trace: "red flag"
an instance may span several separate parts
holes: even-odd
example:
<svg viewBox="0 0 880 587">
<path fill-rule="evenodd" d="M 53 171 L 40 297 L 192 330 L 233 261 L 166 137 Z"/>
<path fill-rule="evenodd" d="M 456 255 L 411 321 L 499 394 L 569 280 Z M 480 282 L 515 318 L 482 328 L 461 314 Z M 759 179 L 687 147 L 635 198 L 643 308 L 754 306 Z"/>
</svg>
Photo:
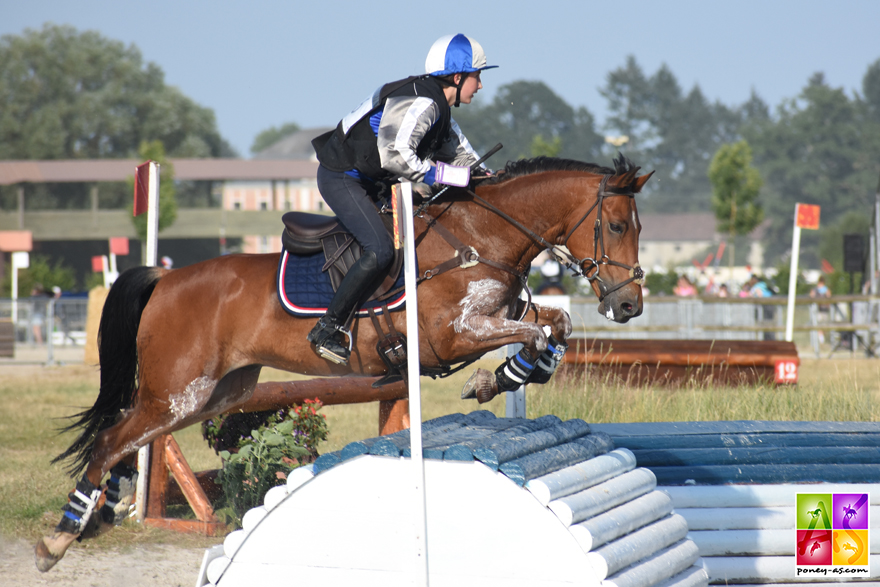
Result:
<svg viewBox="0 0 880 587">
<path fill-rule="evenodd" d="M 822 271 L 827 274 L 831 274 L 834 273 L 835 269 L 834 268 L 827 260 L 823 258 L 821 262 Z"/>
<path fill-rule="evenodd" d="M 820 216 L 820 206 L 797 203 L 796 206 L 796 226 L 805 229 L 817 230 L 819 228 Z"/>
<path fill-rule="evenodd" d="M 109 240 L 110 253 L 119 256 L 125 256 L 129 254 L 129 242 L 127 237 L 111 237 Z"/>
<path fill-rule="evenodd" d="M 149 179 L 149 166 L 152 161 L 148 161 L 136 167 L 133 211 L 133 215 L 137 216 L 147 211 L 148 207 Z"/>
<path fill-rule="evenodd" d="M 93 272 L 104 272 L 104 263 L 103 256 L 92 256 L 92 268 Z"/>
</svg>

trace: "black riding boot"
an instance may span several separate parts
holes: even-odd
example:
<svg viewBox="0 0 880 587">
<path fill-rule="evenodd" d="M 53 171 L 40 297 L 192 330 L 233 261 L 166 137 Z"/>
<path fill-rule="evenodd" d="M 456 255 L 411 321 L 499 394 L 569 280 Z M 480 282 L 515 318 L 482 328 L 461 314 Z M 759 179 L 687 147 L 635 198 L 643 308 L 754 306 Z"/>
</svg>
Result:
<svg viewBox="0 0 880 587">
<path fill-rule="evenodd" d="M 318 355 L 338 364 L 347 364 L 351 350 L 351 333 L 344 328 L 346 324 L 365 294 L 364 288 L 370 286 L 381 270 L 377 265 L 376 254 L 367 250 L 349 270 L 338 287 L 325 315 L 321 317 L 308 335 L 308 340 L 315 344 Z M 348 344 L 343 340 L 348 337 Z"/>
</svg>

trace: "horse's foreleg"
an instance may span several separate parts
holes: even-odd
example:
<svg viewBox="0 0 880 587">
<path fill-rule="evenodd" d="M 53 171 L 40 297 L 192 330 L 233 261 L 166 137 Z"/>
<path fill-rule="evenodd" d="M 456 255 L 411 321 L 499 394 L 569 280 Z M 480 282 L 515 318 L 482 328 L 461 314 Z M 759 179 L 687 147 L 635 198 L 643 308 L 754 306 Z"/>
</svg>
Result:
<svg viewBox="0 0 880 587">
<path fill-rule="evenodd" d="M 536 367 L 528 377 L 526 383 L 546 384 L 557 368 L 568 347 L 567 341 L 572 331 L 572 324 L 569 314 L 560 308 L 535 304 L 531 304 L 523 319 L 524 321 L 537 323 L 548 330 L 548 346 L 541 354 L 536 361 Z M 519 311 L 523 311 L 526 302 L 521 301 Z"/>
</svg>

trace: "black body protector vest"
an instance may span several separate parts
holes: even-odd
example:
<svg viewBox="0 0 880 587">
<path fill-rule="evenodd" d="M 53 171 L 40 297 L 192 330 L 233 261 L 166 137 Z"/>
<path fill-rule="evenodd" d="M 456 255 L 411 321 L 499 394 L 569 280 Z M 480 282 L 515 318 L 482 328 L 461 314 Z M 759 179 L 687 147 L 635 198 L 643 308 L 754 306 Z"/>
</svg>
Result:
<svg viewBox="0 0 880 587">
<path fill-rule="evenodd" d="M 377 137 L 370 125 L 370 118 L 383 109 L 388 97 L 411 96 L 429 97 L 440 106 L 441 117 L 426 134 L 417 147 L 416 154 L 422 160 L 432 158 L 447 139 L 451 128 L 451 112 L 440 82 L 429 75 L 411 77 L 386 84 L 379 90 L 378 98 L 374 100 L 375 105 L 345 132 L 342 120 L 337 128 L 314 139 L 312 143 L 320 163 L 332 171 L 343 172 L 355 169 L 364 175 L 374 180 L 379 181 L 391 179 L 393 175 L 382 168 L 377 143 Z"/>
</svg>

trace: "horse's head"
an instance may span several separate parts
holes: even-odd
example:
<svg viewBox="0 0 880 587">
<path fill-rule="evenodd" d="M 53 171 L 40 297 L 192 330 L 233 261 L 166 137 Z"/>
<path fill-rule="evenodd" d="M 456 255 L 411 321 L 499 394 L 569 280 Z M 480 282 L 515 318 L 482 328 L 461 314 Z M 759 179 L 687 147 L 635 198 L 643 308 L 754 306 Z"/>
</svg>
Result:
<svg viewBox="0 0 880 587">
<path fill-rule="evenodd" d="M 615 162 L 615 173 L 603 175 L 595 182 L 585 182 L 585 192 L 581 195 L 584 201 L 572 218 L 562 241 L 580 271 L 589 281 L 600 301 L 598 311 L 609 319 L 623 324 L 642 313 L 642 285 L 644 274 L 638 262 L 640 224 L 634 196 L 639 192 L 653 173 L 637 177 L 638 168 L 622 156 Z"/>
</svg>

